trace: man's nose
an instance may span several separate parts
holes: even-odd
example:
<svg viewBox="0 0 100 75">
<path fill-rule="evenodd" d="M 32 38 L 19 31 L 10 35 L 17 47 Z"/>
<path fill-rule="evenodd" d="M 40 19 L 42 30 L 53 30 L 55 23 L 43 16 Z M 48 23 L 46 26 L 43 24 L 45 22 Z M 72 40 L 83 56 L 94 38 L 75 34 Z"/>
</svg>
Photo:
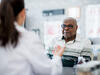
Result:
<svg viewBox="0 0 100 75">
<path fill-rule="evenodd" d="M 67 27 L 65 27 L 65 30 L 69 30 L 69 28 Z"/>
</svg>

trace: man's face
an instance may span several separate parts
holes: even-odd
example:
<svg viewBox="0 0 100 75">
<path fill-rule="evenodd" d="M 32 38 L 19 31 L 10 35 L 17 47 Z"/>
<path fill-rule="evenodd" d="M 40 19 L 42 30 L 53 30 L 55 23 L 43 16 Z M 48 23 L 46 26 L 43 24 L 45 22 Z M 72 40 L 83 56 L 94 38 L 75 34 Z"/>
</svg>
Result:
<svg viewBox="0 0 100 75">
<path fill-rule="evenodd" d="M 69 20 L 65 21 L 62 28 L 63 28 L 62 34 L 63 32 L 64 36 L 66 39 L 69 38 L 73 37 L 76 33 L 77 29 L 77 26 L 73 20 Z"/>
</svg>

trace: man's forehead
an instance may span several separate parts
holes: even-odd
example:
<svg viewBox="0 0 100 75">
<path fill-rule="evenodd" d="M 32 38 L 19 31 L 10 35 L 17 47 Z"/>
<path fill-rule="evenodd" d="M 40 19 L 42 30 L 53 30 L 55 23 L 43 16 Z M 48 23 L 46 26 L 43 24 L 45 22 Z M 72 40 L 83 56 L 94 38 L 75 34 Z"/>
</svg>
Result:
<svg viewBox="0 0 100 75">
<path fill-rule="evenodd" d="M 72 19 L 66 19 L 65 21 L 64 19 L 64 24 L 71 24 L 76 25 L 77 24 L 76 21 L 75 21 Z"/>
<path fill-rule="evenodd" d="M 64 23 L 69 22 L 73 22 L 75 20 L 70 19 L 66 19 L 65 18 Z"/>
<path fill-rule="evenodd" d="M 64 24 L 74 24 L 74 21 L 70 20 L 66 20 L 65 22 L 64 20 Z"/>
</svg>

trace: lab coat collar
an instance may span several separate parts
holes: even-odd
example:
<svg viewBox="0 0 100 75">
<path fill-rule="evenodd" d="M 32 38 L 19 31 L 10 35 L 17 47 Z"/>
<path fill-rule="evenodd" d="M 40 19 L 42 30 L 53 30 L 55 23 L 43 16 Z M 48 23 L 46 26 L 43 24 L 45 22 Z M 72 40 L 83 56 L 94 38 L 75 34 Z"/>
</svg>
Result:
<svg viewBox="0 0 100 75">
<path fill-rule="evenodd" d="M 14 24 L 17 30 L 22 31 L 27 31 L 25 29 L 16 22 L 14 22 Z"/>
</svg>

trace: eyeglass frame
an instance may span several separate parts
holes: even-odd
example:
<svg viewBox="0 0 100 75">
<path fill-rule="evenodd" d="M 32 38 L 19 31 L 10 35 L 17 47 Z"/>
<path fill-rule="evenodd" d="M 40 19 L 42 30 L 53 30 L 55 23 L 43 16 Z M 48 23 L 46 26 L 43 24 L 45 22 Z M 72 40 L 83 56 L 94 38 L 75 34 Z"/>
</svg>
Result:
<svg viewBox="0 0 100 75">
<path fill-rule="evenodd" d="M 69 25 L 62 24 L 61 27 L 64 28 L 68 27 L 68 28 L 72 29 L 74 26 L 71 24 L 67 24 Z"/>
</svg>

